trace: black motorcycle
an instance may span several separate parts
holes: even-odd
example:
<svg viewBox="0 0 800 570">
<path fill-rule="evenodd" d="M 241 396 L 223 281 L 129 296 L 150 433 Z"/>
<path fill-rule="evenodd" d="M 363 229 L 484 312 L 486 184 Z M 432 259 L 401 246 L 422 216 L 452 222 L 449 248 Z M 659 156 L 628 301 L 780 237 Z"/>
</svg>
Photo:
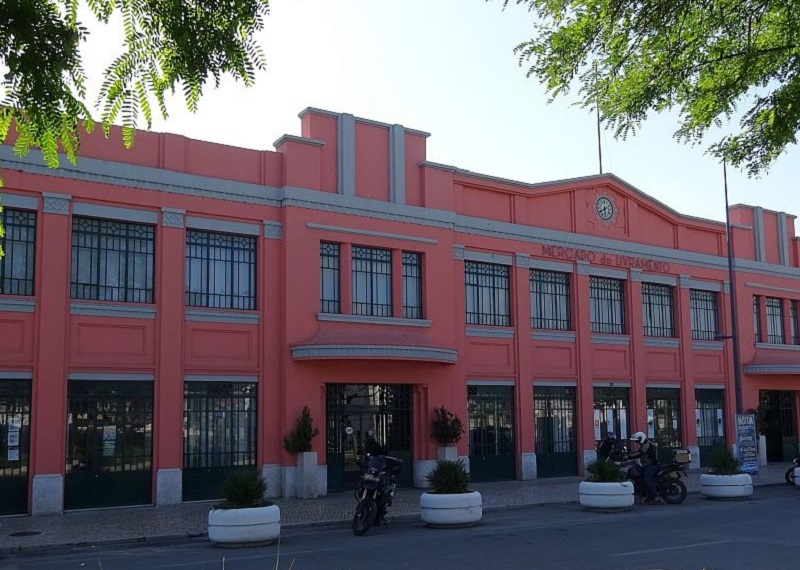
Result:
<svg viewBox="0 0 800 570">
<path fill-rule="evenodd" d="M 681 450 L 673 450 L 673 461 L 668 464 L 659 466 L 654 478 L 657 495 L 669 504 L 679 504 L 684 501 L 687 495 L 687 487 L 680 477 L 689 477 L 685 472 L 685 466 L 691 461 L 687 451 Z M 643 478 L 634 467 L 637 461 L 628 459 L 627 449 L 623 447 L 619 452 L 609 456 L 609 460 L 616 462 L 620 467 L 625 478 L 631 481 L 634 486 L 634 495 L 643 497 L 647 495 Z"/>
<path fill-rule="evenodd" d="M 788 484 L 793 485 L 795 484 L 795 468 L 800 466 L 800 454 L 793 459 L 793 465 L 786 471 L 785 475 L 785 479 Z"/>
<path fill-rule="evenodd" d="M 382 455 L 369 455 L 367 461 L 362 460 L 358 463 L 363 470 L 355 496 L 358 502 L 352 522 L 352 527 L 354 534 L 360 536 L 366 534 L 373 525 L 385 524 L 387 509 L 391 506 L 396 487 L 396 483 L 402 467 L 403 461 L 393 457 Z"/>
</svg>

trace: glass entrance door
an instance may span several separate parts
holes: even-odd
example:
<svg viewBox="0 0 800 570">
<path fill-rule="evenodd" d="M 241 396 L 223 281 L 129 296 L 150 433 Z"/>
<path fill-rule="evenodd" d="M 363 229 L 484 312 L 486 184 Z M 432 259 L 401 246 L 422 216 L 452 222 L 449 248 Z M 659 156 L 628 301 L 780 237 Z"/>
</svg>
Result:
<svg viewBox="0 0 800 570">
<path fill-rule="evenodd" d="M 594 387 L 594 438 L 596 443 L 604 440 L 608 432 L 612 432 L 621 440 L 627 440 L 629 435 L 628 417 L 629 405 L 629 387 Z"/>
<path fill-rule="evenodd" d="M 714 450 L 726 447 L 724 413 L 724 400 L 725 392 L 721 389 L 696 389 L 696 404 L 695 419 L 701 467 L 707 467 Z"/>
<path fill-rule="evenodd" d="M 668 464 L 672 459 L 672 449 L 682 447 L 681 417 L 680 410 L 680 390 L 676 388 L 647 388 L 646 392 L 647 406 L 647 437 L 657 442 L 659 463 Z"/>
<path fill-rule="evenodd" d="M 30 422 L 31 382 L 27 380 L 0 380 L 0 515 L 19 514 L 26 513 L 28 506 L 28 474 L 30 439 Z"/>
<path fill-rule="evenodd" d="M 538 478 L 573 476 L 577 474 L 577 451 L 575 427 L 575 387 L 566 387 L 534 386 L 535 449 Z"/>
<path fill-rule="evenodd" d="M 494 386 L 484 385 L 482 386 L 468 386 L 469 440 L 469 450 L 471 481 L 484 481 L 513 480 L 516 476 L 514 408 L 514 386 Z"/>
<path fill-rule="evenodd" d="M 786 461 L 791 461 L 798 452 L 797 439 L 796 407 L 795 405 L 796 393 L 791 391 L 762 390 L 760 396 L 759 416 L 762 435 L 766 436 L 767 460 L 775 462 Z"/>
</svg>

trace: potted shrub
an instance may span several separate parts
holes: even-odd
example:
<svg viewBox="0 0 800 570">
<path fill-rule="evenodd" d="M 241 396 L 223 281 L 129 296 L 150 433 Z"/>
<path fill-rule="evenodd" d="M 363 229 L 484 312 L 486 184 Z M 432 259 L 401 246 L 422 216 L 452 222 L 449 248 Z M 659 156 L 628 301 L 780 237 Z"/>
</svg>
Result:
<svg viewBox="0 0 800 570">
<path fill-rule="evenodd" d="M 260 474 L 254 471 L 238 471 L 230 474 L 223 485 L 225 501 L 213 507 L 208 516 L 208 531 L 209 539 L 218 546 L 231 547 L 251 547 L 269 544 L 280 536 L 280 510 L 278 506 L 265 499 L 266 485 Z"/>
<path fill-rule="evenodd" d="M 749 474 L 741 472 L 739 462 L 728 447 L 715 449 L 709 459 L 710 473 L 700 475 L 701 495 L 710 498 L 740 498 L 747 497 L 753 494 L 752 478 Z"/>
<path fill-rule="evenodd" d="M 454 461 L 448 460 L 438 460 L 435 467 L 427 474 L 426 479 L 432 490 L 423 493 L 420 497 L 421 518 L 428 526 L 449 528 L 456 527 L 472 526 L 478 523 L 482 517 L 482 498 L 479 492 L 469 490 L 470 476 L 462 459 Z"/>
<path fill-rule="evenodd" d="M 284 439 L 283 444 L 285 450 L 297 456 L 297 465 L 295 482 L 296 491 L 295 496 L 302 499 L 316 498 L 318 494 L 318 469 L 317 452 L 312 450 L 312 441 L 319 433 L 318 428 L 314 427 L 310 411 L 308 406 L 304 406 L 295 426 Z"/>
<path fill-rule="evenodd" d="M 626 510 L 634 505 L 634 487 L 632 482 L 623 480 L 621 469 L 616 463 L 604 460 L 595 460 L 586 466 L 587 478 L 579 484 L 579 501 L 581 505 L 588 509 L 617 510 Z"/>
<path fill-rule="evenodd" d="M 457 448 L 453 446 L 460 440 L 464 431 L 460 418 L 448 410 L 443 406 L 434 409 L 434 419 L 432 423 L 432 437 L 436 440 L 439 445 L 437 452 L 437 458 L 441 460 L 457 460 Z"/>
</svg>

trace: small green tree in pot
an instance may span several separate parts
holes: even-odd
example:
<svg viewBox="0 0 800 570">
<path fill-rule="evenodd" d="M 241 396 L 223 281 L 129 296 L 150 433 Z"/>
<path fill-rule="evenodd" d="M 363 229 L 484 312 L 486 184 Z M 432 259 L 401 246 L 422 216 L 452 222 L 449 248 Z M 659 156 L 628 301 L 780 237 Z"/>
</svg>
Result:
<svg viewBox="0 0 800 570">
<path fill-rule="evenodd" d="M 432 490 L 424 493 L 420 496 L 421 518 L 428 526 L 437 527 L 455 527 L 472 526 L 478 523 L 482 517 L 482 498 L 479 492 L 470 490 L 470 477 L 463 459 L 453 460 L 438 460 L 435 467 L 426 475 L 426 479 Z"/>
<path fill-rule="evenodd" d="M 742 472 L 740 463 L 730 448 L 725 447 L 713 450 L 709 460 L 710 473 L 700 474 L 700 489 L 703 496 L 714 499 L 732 499 L 750 497 L 753 493 L 752 479 L 750 474 Z"/>
<path fill-rule="evenodd" d="M 453 460 L 457 459 L 457 449 L 453 445 L 459 442 L 464 431 L 460 418 L 442 406 L 434 409 L 434 418 L 432 422 L 432 436 L 438 443 L 437 457 L 441 460 Z"/>
<path fill-rule="evenodd" d="M 257 471 L 234 471 L 226 479 L 223 486 L 225 500 L 212 508 L 208 516 L 208 529 L 209 539 L 217 545 L 229 547 L 250 547 L 268 544 L 277 539 L 280 533 L 280 511 L 277 505 L 265 499 L 266 483 Z"/>
<path fill-rule="evenodd" d="M 318 428 L 314 427 L 309 406 L 304 406 L 300 415 L 297 419 L 295 427 L 284 437 L 283 444 L 285 450 L 297 456 L 297 468 L 295 474 L 294 496 L 301 498 L 316 498 L 319 493 L 318 477 L 317 452 L 312 451 L 313 443 L 313 438 L 319 434 Z"/>
</svg>

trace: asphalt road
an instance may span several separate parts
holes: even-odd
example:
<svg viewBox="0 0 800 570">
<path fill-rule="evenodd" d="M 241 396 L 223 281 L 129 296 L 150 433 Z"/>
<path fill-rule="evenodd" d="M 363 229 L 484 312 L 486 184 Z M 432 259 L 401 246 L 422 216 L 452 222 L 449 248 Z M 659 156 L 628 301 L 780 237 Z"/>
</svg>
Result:
<svg viewBox="0 0 800 570">
<path fill-rule="evenodd" d="M 257 549 L 219 549 L 204 540 L 158 545 L 77 549 L 68 551 L 21 554 L 0 558 L 0 569 L 7 570 L 101 570 L 151 569 L 156 570 L 313 570 L 358 569 L 379 570 L 440 568 L 493 570 L 497 569 L 698 570 L 764 570 L 800 568 L 800 490 L 788 487 L 758 487 L 753 498 L 741 501 L 710 501 L 691 493 L 683 505 L 638 505 L 630 512 L 611 514 L 587 512 L 577 505 L 555 505 L 487 512 L 479 526 L 468 529 L 439 530 L 426 528 L 417 520 L 396 521 L 389 529 L 372 529 L 365 537 L 354 537 L 348 525 L 284 529 L 280 543 Z"/>
</svg>

